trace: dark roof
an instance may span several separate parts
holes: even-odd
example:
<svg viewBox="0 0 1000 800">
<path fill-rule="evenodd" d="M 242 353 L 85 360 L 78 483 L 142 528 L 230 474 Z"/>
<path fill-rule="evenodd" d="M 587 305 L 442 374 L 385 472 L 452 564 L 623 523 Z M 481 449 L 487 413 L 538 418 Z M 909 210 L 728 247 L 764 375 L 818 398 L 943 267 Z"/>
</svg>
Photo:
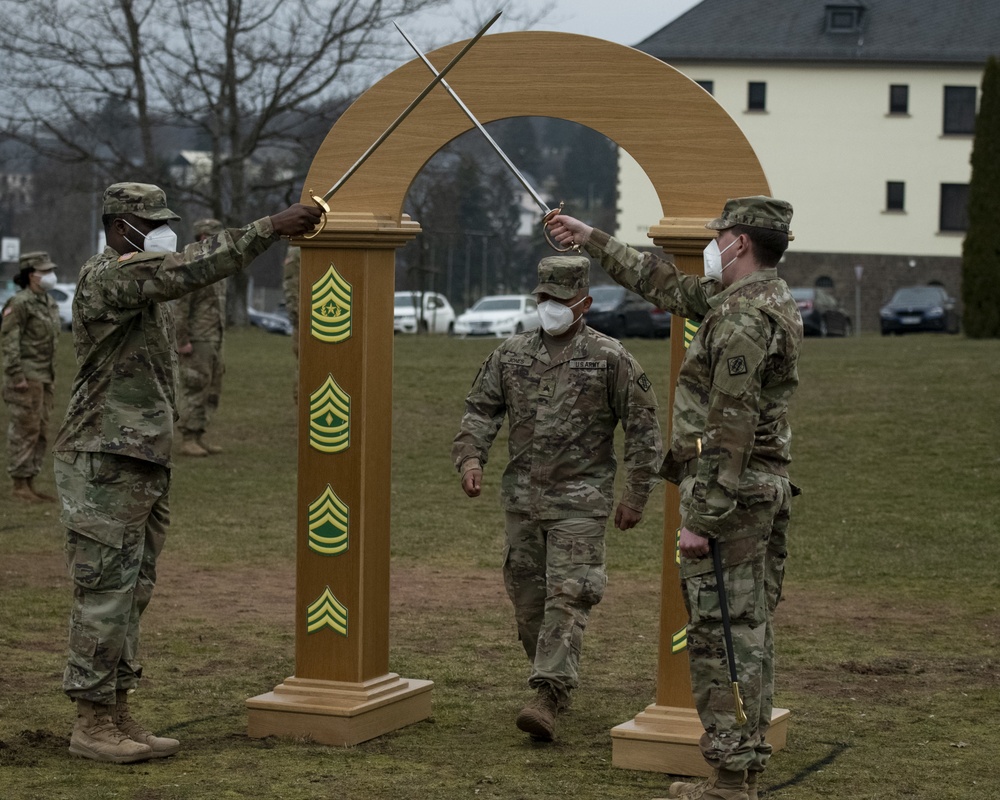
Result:
<svg viewBox="0 0 1000 800">
<path fill-rule="evenodd" d="M 991 55 L 1000 55 L 1000 0 L 704 0 L 635 47 L 668 63 L 677 60 L 744 61 L 836 61 L 983 65 Z M 836 23 L 847 31 L 830 31 L 830 14 L 838 12 Z M 849 22 L 854 14 L 859 24 L 853 30 Z"/>
</svg>

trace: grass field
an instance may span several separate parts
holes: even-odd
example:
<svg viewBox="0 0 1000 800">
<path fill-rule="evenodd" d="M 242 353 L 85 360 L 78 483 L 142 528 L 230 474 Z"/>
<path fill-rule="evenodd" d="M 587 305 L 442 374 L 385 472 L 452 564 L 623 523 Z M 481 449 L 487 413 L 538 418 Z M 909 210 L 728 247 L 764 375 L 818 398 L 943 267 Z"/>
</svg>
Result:
<svg viewBox="0 0 1000 800">
<path fill-rule="evenodd" d="M 54 508 L 16 504 L 0 489 L 0 796 L 11 800 L 78 797 L 170 800 L 193 798 L 332 798 L 338 800 L 501 798 L 647 798 L 664 795 L 669 777 L 612 768 L 610 731 L 653 700 L 662 527 L 660 492 L 635 532 L 609 532 L 610 589 L 590 620 L 582 666 L 582 686 L 552 745 L 533 744 L 512 726 L 514 715 L 527 698 L 526 669 L 498 572 L 502 525 L 496 489 L 504 451 L 496 449 L 483 497 L 473 502 L 463 496 L 447 456 L 470 381 L 494 342 L 397 337 L 395 348 L 391 669 L 403 676 L 434 680 L 434 718 L 352 748 L 327 748 L 306 742 L 247 738 L 244 702 L 293 675 L 294 503 L 295 440 L 290 341 L 253 330 L 230 331 L 224 400 L 212 436 L 227 452 L 211 459 L 177 462 L 171 496 L 172 523 L 155 596 L 144 621 L 144 685 L 133 704 L 138 717 L 183 743 L 181 754 L 158 762 L 119 767 L 72 759 L 66 752 L 74 709 L 60 691 L 71 587 L 62 566 L 62 534 Z M 785 602 L 778 608 L 778 704 L 793 711 L 788 747 L 773 757 L 765 798 L 807 800 L 816 798 L 986 800 L 997 797 L 1000 699 L 1000 342 L 921 334 L 917 337 L 806 340 L 793 412 L 794 480 L 805 489 L 795 505 Z M 628 341 L 665 403 L 668 365 L 664 342 Z M 71 341 L 61 341 L 55 428 L 61 418 L 73 373 Z M 53 488 L 49 464 L 40 484 Z"/>
</svg>

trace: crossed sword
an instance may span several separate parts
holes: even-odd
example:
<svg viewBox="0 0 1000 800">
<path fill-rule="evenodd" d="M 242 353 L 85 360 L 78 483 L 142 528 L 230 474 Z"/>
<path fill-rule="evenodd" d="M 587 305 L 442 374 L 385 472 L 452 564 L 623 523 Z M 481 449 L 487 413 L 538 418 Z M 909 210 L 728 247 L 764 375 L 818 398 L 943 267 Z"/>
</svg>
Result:
<svg viewBox="0 0 1000 800">
<path fill-rule="evenodd" d="M 441 85 L 480 132 L 541 210 L 543 214 L 541 222 L 545 239 L 552 248 L 560 252 L 579 249 L 579 245 L 563 248 L 558 246 L 549 235 L 547 223 L 562 211 L 564 204 L 560 203 L 557 209 L 550 208 L 478 119 L 447 82 L 445 76 L 500 17 L 503 12 L 499 11 L 463 46 L 459 53 L 439 72 L 422 51 L 397 23 L 393 23 L 407 43 L 434 76 L 428 84 L 330 189 L 322 196 L 310 193 L 311 199 L 319 206 L 323 213 L 318 227 L 304 238 L 312 238 L 318 235 L 326 225 L 327 215 L 330 211 L 329 200 L 347 181 L 437 85 Z"/>
</svg>

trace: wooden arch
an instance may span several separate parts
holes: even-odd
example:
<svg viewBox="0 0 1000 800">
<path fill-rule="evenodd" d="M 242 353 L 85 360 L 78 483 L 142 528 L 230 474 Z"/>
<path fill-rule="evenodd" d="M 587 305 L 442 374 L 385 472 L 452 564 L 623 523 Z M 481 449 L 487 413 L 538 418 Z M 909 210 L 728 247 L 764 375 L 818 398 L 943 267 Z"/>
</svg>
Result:
<svg viewBox="0 0 1000 800">
<path fill-rule="evenodd" d="M 406 679 L 389 672 L 388 641 L 393 307 L 395 250 L 420 232 L 419 223 L 402 213 L 406 193 L 418 173 L 438 149 L 474 127 L 445 91 L 437 86 L 332 198 L 328 226 L 314 239 L 297 241 L 303 248 L 300 280 L 299 449 L 297 517 L 296 673 L 271 692 L 248 700 L 250 736 L 286 734 L 331 744 L 354 744 L 430 716 L 431 681 Z M 714 234 L 703 228 L 729 197 L 770 193 L 761 166 L 741 130 L 707 92 L 673 68 L 639 51 L 591 37 L 547 32 L 521 32 L 484 36 L 449 74 L 448 82 L 483 123 L 518 116 L 554 117 L 585 125 L 613 140 L 635 158 L 656 189 L 664 215 L 649 233 L 686 271 L 701 272 L 701 251 Z M 706 773 L 696 745 L 702 730 L 692 703 L 686 653 L 672 651 L 671 643 L 686 621 L 674 556 L 680 504 L 674 487 L 667 487 L 657 703 L 612 731 L 615 765 L 692 775 Z M 395 70 L 362 95 L 334 125 L 315 156 L 304 185 L 303 203 L 335 184 L 431 80 L 430 72 L 416 59 Z M 672 332 L 670 401 L 684 349 L 681 324 Z M 429 59 L 441 69 L 459 50 L 461 42 L 431 52 Z M 780 748 L 784 729 L 773 725 L 768 740 Z"/>
</svg>

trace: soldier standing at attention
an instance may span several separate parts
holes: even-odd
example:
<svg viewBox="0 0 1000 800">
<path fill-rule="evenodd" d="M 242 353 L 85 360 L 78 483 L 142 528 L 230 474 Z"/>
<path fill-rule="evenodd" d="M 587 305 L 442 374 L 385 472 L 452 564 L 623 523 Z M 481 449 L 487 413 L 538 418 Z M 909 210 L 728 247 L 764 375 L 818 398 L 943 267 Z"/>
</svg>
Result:
<svg viewBox="0 0 1000 800">
<path fill-rule="evenodd" d="M 127 697 L 137 687 L 142 670 L 139 660 L 139 622 L 155 587 L 157 558 L 164 544 L 169 518 L 170 458 L 175 415 L 174 381 L 177 368 L 176 343 L 167 302 L 236 273 L 284 236 L 295 236 L 310 231 L 320 219 L 319 208 L 296 204 L 276 214 L 188 245 L 182 253 L 176 253 L 176 236 L 167 223 L 180 218 L 167 207 L 163 190 L 151 184 L 117 183 L 104 192 L 103 221 L 108 246 L 82 267 L 73 307 L 73 327 L 78 369 L 65 419 L 54 447 L 56 480 L 62 502 L 62 520 L 67 530 L 66 555 L 74 590 L 64 691 L 78 706 L 70 747 L 72 755 L 121 764 L 174 754 L 180 747 L 176 740 L 153 735 L 131 717 Z"/>
<path fill-rule="evenodd" d="M 676 386 L 670 443 L 661 474 L 681 488 L 680 573 L 689 617 L 688 646 L 693 695 L 705 731 L 700 750 L 713 772 L 708 782 L 671 784 L 669 796 L 694 800 L 758 800 L 758 776 L 764 771 L 772 750 L 765 737 L 772 715 L 774 672 L 773 615 L 780 596 L 785 563 L 792 487 L 788 479 L 791 432 L 787 415 L 789 401 L 798 383 L 797 365 L 803 333 L 798 307 L 775 269 L 789 243 L 792 208 L 786 201 L 756 195 L 727 201 L 721 216 L 705 226 L 719 232 L 704 252 L 704 277 L 685 274 L 670 262 L 637 250 L 569 216 L 558 216 L 549 224 L 553 235 L 562 245 L 581 244 L 616 281 L 669 312 L 701 323 L 680 368 Z M 719 558 L 729 610 L 733 653 L 747 721 L 740 725 L 732 690 L 712 547 Z"/>
<path fill-rule="evenodd" d="M 616 528 L 627 531 L 639 523 L 660 463 L 661 439 L 656 417 L 656 401 L 649 379 L 621 343 L 586 326 L 583 317 L 592 301 L 589 295 L 589 259 L 580 255 L 543 258 L 538 267 L 537 300 L 542 329 L 515 335 L 494 351 L 481 366 L 466 400 L 466 410 L 451 452 L 467 496 L 478 497 L 489 450 L 506 416 L 509 424 L 509 462 L 501 480 L 506 537 L 503 573 L 507 592 L 514 606 L 519 638 L 532 665 L 528 685 L 538 693 L 517 715 L 516 726 L 538 740 L 552 740 L 557 714 L 568 706 L 570 693 L 578 684 L 578 669 L 582 639 L 591 608 L 601 600 L 606 586 L 605 526 L 614 506 L 614 430 L 620 421 L 625 434 L 626 485 L 614 515 Z"/>
<path fill-rule="evenodd" d="M 204 441 L 206 430 L 219 404 L 224 373 L 223 346 L 225 327 L 227 280 L 223 279 L 185 295 L 174 301 L 173 310 L 180 367 L 179 429 L 182 435 L 181 455 L 201 457 L 222 452 L 222 448 Z M 202 241 L 223 231 L 223 225 L 216 219 L 207 218 L 196 221 L 193 226 L 197 241 Z"/>
<path fill-rule="evenodd" d="M 56 285 L 56 266 L 45 252 L 31 252 L 20 256 L 20 270 L 13 280 L 21 289 L 4 305 L 0 327 L 0 345 L 3 367 L 3 398 L 9 409 L 8 445 L 9 451 L 8 471 L 13 480 L 13 498 L 29 502 L 55 502 L 56 498 L 39 490 L 33 483 L 41 469 L 46 449 L 48 425 L 53 405 L 54 361 L 60 322 L 58 307 L 46 290 Z"/>
<path fill-rule="evenodd" d="M 297 403 L 298 397 L 299 323 L 299 294 L 301 255 L 301 248 L 296 246 L 289 246 L 283 264 L 283 276 L 282 281 L 285 304 L 285 310 L 292 327 L 292 349 L 295 360 L 295 377 L 293 387 L 293 402 Z"/>
</svg>

